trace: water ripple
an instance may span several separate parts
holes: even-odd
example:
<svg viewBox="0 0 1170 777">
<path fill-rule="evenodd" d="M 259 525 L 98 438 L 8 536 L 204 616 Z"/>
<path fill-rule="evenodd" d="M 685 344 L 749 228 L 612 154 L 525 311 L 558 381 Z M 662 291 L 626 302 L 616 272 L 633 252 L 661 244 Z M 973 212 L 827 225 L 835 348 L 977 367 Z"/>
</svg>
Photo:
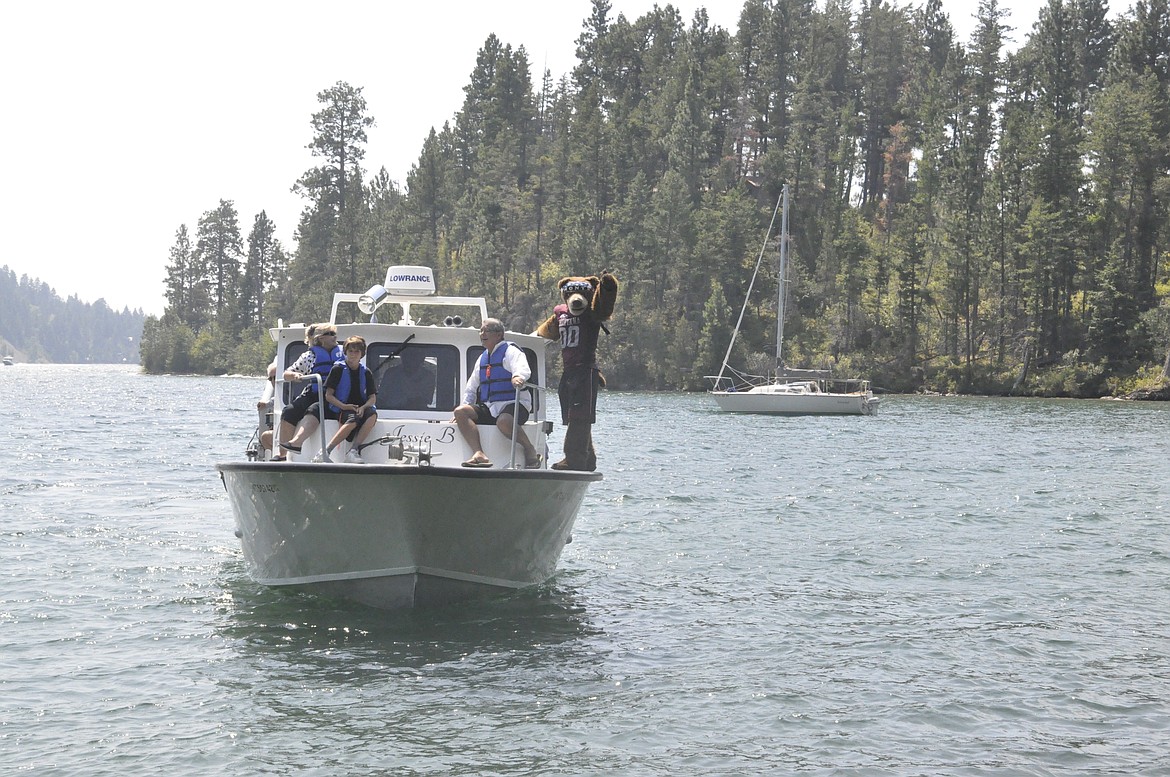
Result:
<svg viewBox="0 0 1170 777">
<path fill-rule="evenodd" d="M 215 461 L 241 457 L 258 379 L 145 377 L 127 369 L 23 366 L 0 371 L 8 396 L 32 396 L 51 383 L 46 415 L 62 421 L 51 429 L 11 407 L 0 410 L 6 465 L 0 475 L 0 711 L 0 751 L 10 769 L 49 774 L 259 773 L 546 774 L 1145 774 L 1170 773 L 1164 742 L 1170 737 L 1170 543 L 1164 530 L 1170 470 L 1164 439 L 1170 408 L 1155 405 L 999 399 L 887 397 L 874 418 L 768 419 L 718 414 L 704 396 L 612 393 L 603 396 L 596 441 L 606 479 L 590 491 L 554 582 L 533 591 L 440 610 L 389 614 L 257 586 L 245 573 Z M 109 397 L 140 397 L 154 409 L 146 415 Z"/>
</svg>

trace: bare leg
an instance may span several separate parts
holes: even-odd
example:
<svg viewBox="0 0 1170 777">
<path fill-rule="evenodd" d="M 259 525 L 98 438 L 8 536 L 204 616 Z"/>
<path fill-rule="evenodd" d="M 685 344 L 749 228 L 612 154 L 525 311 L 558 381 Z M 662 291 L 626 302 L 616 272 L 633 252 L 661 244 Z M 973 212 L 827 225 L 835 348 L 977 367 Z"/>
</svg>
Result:
<svg viewBox="0 0 1170 777">
<path fill-rule="evenodd" d="M 282 419 L 279 425 L 279 441 L 283 443 L 288 443 L 294 435 L 295 429 L 294 425 Z"/>
<path fill-rule="evenodd" d="M 474 407 L 465 404 L 457 407 L 454 412 L 455 421 L 464 439 L 472 450 L 473 454 L 470 460 L 488 462 L 489 460 L 482 450 L 482 445 L 476 421 L 476 411 Z"/>
<path fill-rule="evenodd" d="M 291 435 L 291 439 L 285 438 L 282 431 L 281 439 L 290 445 L 299 447 L 315 432 L 320 422 L 316 415 L 306 415 L 297 429 L 295 434 Z"/>
<path fill-rule="evenodd" d="M 524 451 L 526 463 L 534 461 L 537 457 L 534 447 L 527 437 L 522 427 L 519 427 L 517 441 Z M 514 426 L 514 418 L 511 413 L 503 412 L 497 417 L 497 427 L 506 438 L 511 439 Z"/>
<path fill-rule="evenodd" d="M 328 444 L 326 452 L 330 453 L 355 429 L 356 423 L 352 420 L 340 426 Z"/>
<path fill-rule="evenodd" d="M 357 451 L 361 445 L 369 436 L 375 427 L 377 419 L 376 413 L 372 413 L 362 425 L 351 444 L 351 449 Z"/>
</svg>

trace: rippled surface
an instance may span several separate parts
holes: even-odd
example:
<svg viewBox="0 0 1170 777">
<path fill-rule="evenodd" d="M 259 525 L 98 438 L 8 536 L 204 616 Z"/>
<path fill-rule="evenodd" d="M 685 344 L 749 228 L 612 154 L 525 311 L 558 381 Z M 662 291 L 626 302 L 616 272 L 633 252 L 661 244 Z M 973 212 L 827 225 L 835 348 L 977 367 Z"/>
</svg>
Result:
<svg viewBox="0 0 1170 777">
<path fill-rule="evenodd" d="M 215 461 L 243 457 L 258 379 L 145 377 L 128 368 L 0 367 L 0 386 L 12 400 L 0 409 L 0 754 L 6 767 L 44 774 L 690 774 L 1170 774 L 1170 542 L 1167 538 L 1170 406 L 1151 404 L 887 396 L 874 418 L 766 418 L 718 414 L 703 395 L 606 394 L 596 435 L 605 481 L 590 492 L 554 583 L 540 590 L 450 609 L 389 614 L 261 588 L 246 576 Z"/>
</svg>

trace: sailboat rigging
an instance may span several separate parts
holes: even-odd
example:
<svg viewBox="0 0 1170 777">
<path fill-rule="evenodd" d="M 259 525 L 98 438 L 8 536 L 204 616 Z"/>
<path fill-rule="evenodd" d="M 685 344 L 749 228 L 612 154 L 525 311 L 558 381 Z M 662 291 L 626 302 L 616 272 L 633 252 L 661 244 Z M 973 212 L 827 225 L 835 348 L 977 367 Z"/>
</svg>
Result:
<svg viewBox="0 0 1170 777">
<path fill-rule="evenodd" d="M 783 349 L 786 299 L 788 282 L 789 222 L 789 186 L 785 183 L 775 208 L 730 342 L 718 375 L 709 377 L 713 382 L 712 395 L 722 411 L 733 412 L 788 415 L 871 414 L 880 400 L 873 394 L 868 380 L 835 378 L 826 370 L 801 370 L 788 368 L 784 363 Z M 770 376 L 752 376 L 735 369 L 728 364 L 739 333 L 755 281 L 759 273 L 779 213 L 781 222 L 779 246 L 777 325 L 774 374 Z"/>
</svg>

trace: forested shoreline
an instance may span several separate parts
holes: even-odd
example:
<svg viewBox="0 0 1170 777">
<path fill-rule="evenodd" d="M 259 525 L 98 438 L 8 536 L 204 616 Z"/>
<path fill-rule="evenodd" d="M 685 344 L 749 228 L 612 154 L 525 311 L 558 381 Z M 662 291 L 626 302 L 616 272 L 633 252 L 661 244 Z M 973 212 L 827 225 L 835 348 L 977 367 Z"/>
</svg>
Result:
<svg viewBox="0 0 1170 777">
<path fill-rule="evenodd" d="M 321 162 L 293 184 L 306 200 L 291 250 L 281 245 L 265 212 L 256 215 L 245 240 L 233 202 L 225 199 L 202 215 L 193 233 L 181 225 L 167 259 L 167 312 L 146 322 L 141 359 L 149 372 L 260 372 L 272 353 L 265 329 L 278 319 L 309 322 L 327 317 L 333 291 L 360 291 L 381 280 L 389 263 L 432 266 L 442 293 L 484 296 L 512 330 L 529 331 L 552 310 L 557 278 L 613 270 L 624 284 L 601 356 L 610 387 L 624 389 L 699 389 L 721 363 L 780 188 L 791 185 L 792 271 L 785 348 L 788 364 L 870 377 L 880 390 L 1071 396 L 1117 395 L 1165 382 L 1170 360 L 1170 282 L 1166 246 L 1170 189 L 1170 11 L 1165 0 L 1141 0 L 1116 15 L 1100 0 L 1050 0 L 1019 48 L 1008 52 L 1003 12 L 994 0 L 980 1 L 972 38 L 959 41 L 938 0 L 920 6 L 799 0 L 747 0 L 735 31 L 712 26 L 702 10 L 687 22 L 670 4 L 630 21 L 596 0 L 577 40 L 578 59 L 572 73 L 533 80 L 528 54 L 489 35 L 479 52 L 459 113 L 423 139 L 418 161 L 402 183 L 365 169 L 365 132 L 376 120 L 359 87 L 342 81 L 319 93 L 308 145 Z M 758 280 L 733 359 L 753 372 L 767 372 L 772 362 L 776 287 L 775 272 Z"/>
<path fill-rule="evenodd" d="M 0 267 L 0 355 L 13 357 L 16 362 L 49 363 L 139 363 L 139 346 L 145 315 L 141 309 L 115 311 L 102 298 L 93 303 L 82 302 L 75 294 L 64 300 L 44 282 L 23 275 L 18 278 L 15 272 L 6 265 Z"/>
</svg>

